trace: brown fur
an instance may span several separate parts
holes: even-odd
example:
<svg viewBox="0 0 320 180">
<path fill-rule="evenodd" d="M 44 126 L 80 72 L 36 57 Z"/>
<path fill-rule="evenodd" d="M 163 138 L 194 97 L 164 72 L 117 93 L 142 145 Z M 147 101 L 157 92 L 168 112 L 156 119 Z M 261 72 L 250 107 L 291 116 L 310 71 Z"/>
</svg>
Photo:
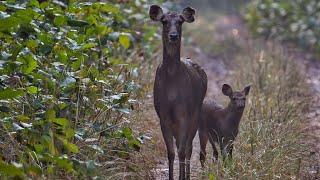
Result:
<svg viewBox="0 0 320 180">
<path fill-rule="evenodd" d="M 192 142 L 197 131 L 201 108 L 207 87 L 207 76 L 202 68 L 188 59 L 184 61 L 180 61 L 181 31 L 182 22 L 193 22 L 194 18 L 194 10 L 191 8 L 185 8 L 182 14 L 172 13 L 163 14 L 161 8 L 156 5 L 151 5 L 149 13 L 151 19 L 162 22 L 163 26 L 162 36 L 163 46 L 163 61 L 157 68 L 154 86 L 154 104 L 157 114 L 160 119 L 161 129 L 167 149 L 169 164 L 169 179 L 173 179 L 173 163 L 175 156 L 173 142 L 173 138 L 175 139 L 178 152 L 180 168 L 179 179 L 190 179 L 190 159 L 192 152 Z"/>
<path fill-rule="evenodd" d="M 215 146 L 215 143 L 218 143 L 223 157 L 228 153 L 231 159 L 232 156 L 233 142 L 236 137 L 238 133 L 239 124 L 245 107 L 245 99 L 248 94 L 250 90 L 250 86 L 245 87 L 243 91 L 239 92 L 233 92 L 231 87 L 224 83 L 222 90 L 224 94 L 230 98 L 230 101 L 227 107 L 224 108 L 220 105 L 212 101 L 205 100 L 202 107 L 201 116 L 199 126 L 199 134 L 201 150 L 200 155 L 200 160 L 203 167 L 204 165 L 206 153 L 206 146 L 208 139 L 212 145 L 213 151 L 213 157 L 215 161 L 218 157 L 218 152 Z"/>
</svg>

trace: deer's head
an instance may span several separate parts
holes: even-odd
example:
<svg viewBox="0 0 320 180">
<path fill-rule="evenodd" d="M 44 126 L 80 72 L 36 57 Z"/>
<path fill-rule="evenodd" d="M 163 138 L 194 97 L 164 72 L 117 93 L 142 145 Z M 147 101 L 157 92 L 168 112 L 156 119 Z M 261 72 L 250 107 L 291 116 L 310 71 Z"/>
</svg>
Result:
<svg viewBox="0 0 320 180">
<path fill-rule="evenodd" d="M 230 103 L 231 107 L 241 110 L 242 109 L 245 107 L 246 98 L 249 93 L 250 89 L 251 86 L 249 85 L 245 87 L 242 91 L 233 91 L 230 85 L 226 84 L 223 84 L 222 89 L 223 94 L 229 97 L 230 99 Z"/>
<path fill-rule="evenodd" d="M 162 8 L 157 5 L 151 5 L 149 11 L 150 18 L 154 21 L 158 21 L 162 23 L 163 25 L 163 37 L 166 42 L 172 43 L 176 43 L 180 42 L 181 38 L 181 33 L 182 25 L 185 21 L 186 22 L 190 23 L 194 21 L 195 10 L 194 9 L 190 7 L 186 7 L 182 12 L 182 13 L 173 12 L 163 13 L 163 12 Z"/>
</svg>

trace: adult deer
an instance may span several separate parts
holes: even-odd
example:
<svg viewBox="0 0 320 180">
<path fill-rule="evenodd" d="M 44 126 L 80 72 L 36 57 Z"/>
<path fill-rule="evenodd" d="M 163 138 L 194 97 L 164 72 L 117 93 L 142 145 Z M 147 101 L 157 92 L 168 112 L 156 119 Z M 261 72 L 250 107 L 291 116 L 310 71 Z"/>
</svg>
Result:
<svg viewBox="0 0 320 180">
<path fill-rule="evenodd" d="M 154 86 L 154 104 L 157 114 L 160 119 L 160 123 L 163 136 L 166 145 L 169 164 L 169 179 L 173 179 L 173 165 L 175 154 L 173 142 L 173 138 L 175 139 L 179 158 L 179 179 L 190 179 L 190 160 L 192 152 L 192 142 L 196 133 L 202 104 L 207 88 L 207 77 L 204 71 L 196 64 L 187 59 L 183 61 L 180 61 L 180 53 L 182 25 L 185 22 L 190 23 L 194 21 L 195 10 L 190 7 L 185 8 L 181 14 L 175 12 L 163 13 L 162 8 L 157 5 L 151 5 L 149 12 L 150 18 L 155 21 L 160 21 L 163 25 L 162 35 L 163 47 L 163 61 L 157 68 Z"/>
</svg>

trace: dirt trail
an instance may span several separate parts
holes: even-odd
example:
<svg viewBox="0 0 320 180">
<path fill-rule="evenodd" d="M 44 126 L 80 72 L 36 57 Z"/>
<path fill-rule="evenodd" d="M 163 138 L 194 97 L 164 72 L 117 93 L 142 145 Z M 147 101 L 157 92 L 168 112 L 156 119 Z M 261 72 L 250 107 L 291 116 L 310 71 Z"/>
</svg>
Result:
<svg viewBox="0 0 320 180">
<path fill-rule="evenodd" d="M 223 83 L 230 82 L 229 76 L 230 78 L 233 74 L 232 67 L 229 63 L 232 62 L 232 59 L 237 56 L 236 52 L 232 52 L 233 54 L 216 55 L 213 51 L 212 54 L 205 54 L 195 43 L 191 46 L 184 47 L 182 51 L 183 57 L 189 57 L 202 66 L 206 71 L 208 78 L 208 89 L 206 98 L 213 98 L 221 103 L 221 92 L 220 88 Z M 312 90 L 312 103 L 308 113 L 308 126 L 307 131 L 310 132 L 314 139 L 313 140 L 314 150 L 311 155 L 320 161 L 320 59 L 313 59 L 311 55 L 307 55 L 288 49 L 289 52 L 293 59 L 302 67 L 301 70 L 303 74 L 306 74 L 308 82 Z M 212 39 L 208 38 L 212 41 L 222 42 L 231 36 L 236 36 L 240 42 L 244 46 L 249 37 L 243 21 L 237 16 L 227 15 L 215 20 L 215 29 L 212 33 Z M 201 168 L 199 160 L 199 150 L 200 152 L 198 133 L 193 140 L 193 151 L 191 161 L 192 174 L 191 175 L 192 179 L 199 179 L 201 172 Z M 166 155 L 160 160 L 156 170 L 156 179 L 168 179 L 168 168 Z M 316 177 L 320 172 L 319 163 L 309 168 L 312 177 Z M 174 169 L 175 179 L 177 179 L 179 171 L 178 160 L 179 159 L 175 158 Z M 210 156 L 211 148 L 208 148 L 208 155 L 207 159 L 210 160 Z"/>
<path fill-rule="evenodd" d="M 294 58 L 298 64 L 303 65 L 301 71 L 306 74 L 307 79 L 307 83 L 311 89 L 311 97 L 310 106 L 307 117 L 308 117 L 307 121 L 308 125 L 306 132 L 308 132 L 310 137 L 313 148 L 309 155 L 315 159 L 315 164 L 311 164 L 309 168 L 309 177 L 316 179 L 320 179 L 320 59 L 314 59 L 310 54 L 306 53 L 305 54 L 293 52 Z"/>
</svg>

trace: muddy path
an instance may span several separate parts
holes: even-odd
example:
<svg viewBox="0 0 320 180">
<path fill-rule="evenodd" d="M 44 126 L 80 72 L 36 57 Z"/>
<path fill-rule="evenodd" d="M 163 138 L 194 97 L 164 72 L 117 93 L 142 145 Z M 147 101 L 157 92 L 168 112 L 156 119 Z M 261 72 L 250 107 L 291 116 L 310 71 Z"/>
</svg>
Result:
<svg viewBox="0 0 320 180">
<path fill-rule="evenodd" d="M 210 53 L 206 53 L 196 44 L 192 43 L 182 48 L 182 53 L 183 57 L 189 57 L 202 66 L 206 71 L 208 78 L 208 89 L 206 98 L 212 98 L 220 103 L 224 104 L 225 99 L 221 96 L 221 92 L 220 88 L 223 83 L 232 83 L 232 76 L 234 67 L 232 64 L 233 60 L 237 55 L 237 51 L 233 51 L 228 54 L 215 54 L 215 52 Z M 310 155 L 314 157 L 320 163 L 320 83 L 320 59 L 314 59 L 311 55 L 299 52 L 294 48 L 286 48 L 292 58 L 301 68 L 301 73 L 306 75 L 308 85 L 311 90 L 311 96 L 310 107 L 308 111 L 307 127 L 306 130 L 311 138 L 312 147 L 313 149 Z M 208 38 L 212 41 L 221 42 L 230 37 L 235 38 L 239 41 L 241 46 L 245 46 L 249 38 L 248 32 L 242 19 L 237 16 L 231 15 L 222 16 L 215 21 L 215 29 L 212 33 L 212 39 Z M 199 160 L 199 153 L 200 151 L 198 133 L 193 140 L 193 152 L 191 160 L 192 179 L 198 179 L 201 175 L 202 171 Z M 156 168 L 156 174 L 155 179 L 168 179 L 168 170 L 166 153 L 163 153 Z M 317 178 L 320 172 L 319 163 L 311 164 L 307 173 L 308 178 Z M 176 157 L 174 165 L 174 170 L 175 178 L 178 178 L 179 169 L 178 160 Z M 207 147 L 208 153 L 207 159 L 210 160 L 211 148 Z"/>
</svg>

